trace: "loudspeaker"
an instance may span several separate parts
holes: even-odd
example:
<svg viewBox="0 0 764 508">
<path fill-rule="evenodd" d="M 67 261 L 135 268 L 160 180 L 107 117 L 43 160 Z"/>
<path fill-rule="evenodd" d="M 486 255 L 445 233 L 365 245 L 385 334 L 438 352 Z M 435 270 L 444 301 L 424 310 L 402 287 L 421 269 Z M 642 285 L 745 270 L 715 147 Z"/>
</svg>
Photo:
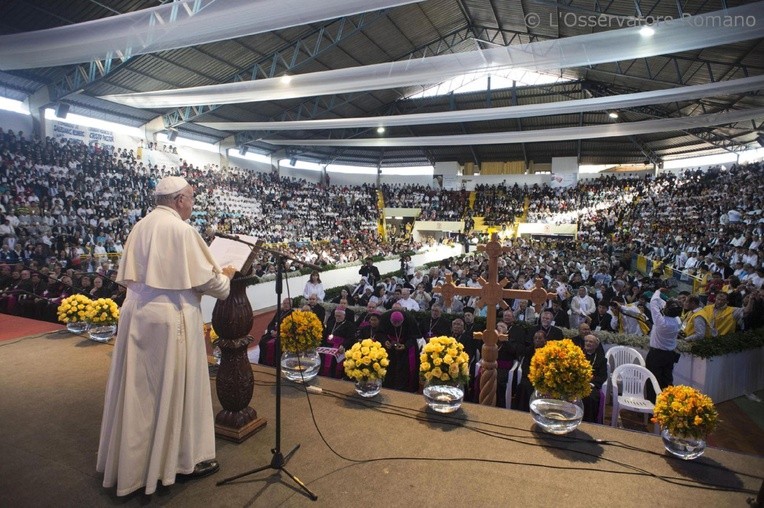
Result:
<svg viewBox="0 0 764 508">
<path fill-rule="evenodd" d="M 175 130 L 170 130 L 167 135 L 168 141 L 173 142 L 175 141 L 178 135 L 178 132 Z"/>
<path fill-rule="evenodd" d="M 67 115 L 70 108 L 70 105 L 63 103 L 58 103 L 55 108 L 55 115 L 56 117 L 61 119 L 65 119 Z"/>
<path fill-rule="evenodd" d="M 248 151 L 248 147 L 246 145 L 239 147 L 239 153 L 241 156 L 245 156 L 246 155 Z"/>
<path fill-rule="evenodd" d="M 290 166 L 294 167 L 296 165 L 297 159 L 296 157 L 292 157 L 290 161 Z"/>
<path fill-rule="evenodd" d="M 756 139 L 757 143 L 762 147 L 764 147 L 764 134 L 760 134 Z"/>
</svg>

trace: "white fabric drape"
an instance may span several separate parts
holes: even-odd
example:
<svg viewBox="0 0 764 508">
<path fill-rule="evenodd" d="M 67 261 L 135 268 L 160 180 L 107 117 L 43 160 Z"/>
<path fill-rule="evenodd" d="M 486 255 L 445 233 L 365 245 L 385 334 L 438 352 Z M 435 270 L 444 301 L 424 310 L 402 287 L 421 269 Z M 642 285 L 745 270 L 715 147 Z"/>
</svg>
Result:
<svg viewBox="0 0 764 508">
<path fill-rule="evenodd" d="M 204 126 L 220 130 L 231 131 L 267 130 L 274 131 L 336 129 L 344 128 L 385 127 L 450 123 L 523 118 L 628 108 L 647 105 L 692 100 L 704 97 L 743 93 L 764 89 L 764 75 L 734 80 L 612 96 L 539 104 L 428 113 L 420 113 L 404 115 L 291 121 L 253 122 L 200 122 Z"/>
<path fill-rule="evenodd" d="M 480 70 L 519 68 L 530 70 L 555 70 L 662 55 L 739 42 L 764 36 L 764 0 L 730 9 L 655 24 L 653 37 L 641 36 L 639 27 L 635 27 L 532 43 L 417 59 L 318 72 L 292 76 L 288 84 L 279 78 L 220 84 L 182 89 L 102 96 L 104 99 L 139 108 L 167 108 L 198 105 L 244 103 L 392 88 L 441 82 L 453 76 Z M 719 17 L 750 20 L 732 27 L 722 26 L 716 21 Z"/>
<path fill-rule="evenodd" d="M 331 19 L 418 2 L 423 0 L 324 0 L 317 2 L 297 0 L 183 0 L 117 16 L 50 29 L 0 36 L 0 70 L 46 67 L 87 62 L 96 59 L 132 56 L 225 40 Z"/>
<path fill-rule="evenodd" d="M 477 145 L 542 142 L 615 137 L 674 131 L 734 123 L 764 117 L 764 108 L 754 109 L 686 117 L 589 126 L 546 129 L 512 132 L 499 132 L 461 135 L 402 137 L 394 138 L 340 139 L 292 139 L 288 140 L 274 139 L 262 139 L 261 141 L 275 145 L 355 147 L 400 147 Z"/>
</svg>

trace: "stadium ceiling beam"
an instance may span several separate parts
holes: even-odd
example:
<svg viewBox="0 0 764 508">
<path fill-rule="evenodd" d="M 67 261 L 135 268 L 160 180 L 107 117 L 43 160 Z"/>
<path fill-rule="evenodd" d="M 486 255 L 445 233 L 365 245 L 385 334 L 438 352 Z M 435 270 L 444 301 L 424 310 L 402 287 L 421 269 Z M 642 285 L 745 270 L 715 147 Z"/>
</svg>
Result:
<svg viewBox="0 0 764 508">
<path fill-rule="evenodd" d="M 733 153 L 747 149 L 747 146 L 734 140 L 723 137 L 715 133 L 714 128 L 700 131 L 686 130 L 680 131 L 686 134 L 714 147 L 720 149 Z M 624 112 L 636 112 L 651 118 L 668 118 L 672 116 L 668 112 L 649 105 L 627 108 Z M 629 136 L 629 140 L 638 147 L 649 160 L 653 161 L 650 155 L 656 153 L 639 141 L 638 136 Z M 592 95 L 613 95 L 617 93 L 607 87 L 599 88 L 591 88 L 587 88 Z M 695 101 L 703 109 L 703 113 L 707 112 L 704 107 L 703 100 Z M 677 109 L 676 114 L 682 116 L 681 112 Z M 724 108 L 714 112 L 719 112 L 723 109 L 731 109 L 731 105 L 729 108 Z"/>
<path fill-rule="evenodd" d="M 651 163 L 657 166 L 661 161 L 660 157 L 649 147 L 640 141 L 636 136 L 631 135 L 627 137 L 630 142 L 639 149 L 639 150 L 646 158 Z"/>
<path fill-rule="evenodd" d="M 105 58 L 91 60 L 90 62 L 73 66 L 64 71 L 62 76 L 55 79 L 49 86 L 50 100 L 54 102 L 64 99 L 70 95 L 82 92 L 89 85 L 124 67 L 133 56 L 131 47 L 127 47 L 122 50 L 107 54 Z M 194 14 L 204 7 L 203 2 L 195 2 L 186 6 Z M 169 25 L 176 21 L 177 11 L 173 11 L 172 15 L 162 22 Z M 96 3 L 101 7 L 116 13 L 120 13 L 102 4 Z"/>
<path fill-rule="evenodd" d="M 696 138 L 716 148 L 722 149 L 730 153 L 736 153 L 744 151 L 750 148 L 747 144 L 739 142 L 739 141 L 731 137 L 723 137 L 718 135 L 714 129 L 710 129 L 697 132 L 686 132 Z M 756 132 L 752 130 L 751 133 Z"/>
<path fill-rule="evenodd" d="M 599 64 L 588 66 L 586 70 L 611 76 L 675 86 L 684 85 L 699 72 L 704 72 L 707 82 L 711 83 L 722 80 L 720 75 L 715 77 L 712 65 L 728 69 L 721 75 L 728 76 L 740 71 L 744 76 L 749 76 L 758 72 L 749 72 L 753 69 L 762 72 L 763 68 L 744 65 L 740 61 L 730 62 L 718 61 L 700 58 L 693 58 L 677 55 L 662 55 L 643 60 L 648 77 L 636 75 L 632 72 L 642 72 L 634 64 L 637 60 L 623 69 L 620 62 L 616 62 L 615 71 L 602 69 L 603 66 L 613 64 Z M 655 79 L 668 66 L 674 66 L 675 79 L 671 80 L 661 79 Z M 692 68 L 682 73 L 680 63 L 698 64 L 690 76 L 686 75 Z M 667 59 L 659 69 L 655 70 L 655 64 L 660 59 Z"/>
<path fill-rule="evenodd" d="M 516 40 L 522 42 L 533 42 L 542 38 L 522 32 L 506 30 L 499 30 L 495 28 L 475 26 L 467 26 L 458 28 L 429 43 L 417 47 L 398 58 L 397 60 L 402 60 L 443 54 L 455 46 L 469 40 L 497 45 L 504 45 L 494 41 L 503 39 L 503 33 L 512 34 L 509 44 Z M 315 97 L 302 102 L 292 109 L 288 109 L 266 121 L 289 121 L 320 118 L 337 108 L 350 103 L 358 97 L 372 92 L 355 92 L 343 94 Z M 523 36 L 527 37 L 527 41 L 522 40 Z"/>
<path fill-rule="evenodd" d="M 552 84 L 544 84 L 534 85 L 526 88 L 538 88 L 552 93 L 566 95 L 572 99 L 583 97 L 585 84 L 582 80 Z M 415 113 L 421 109 L 432 106 L 427 99 L 418 100 L 416 106 L 405 111 L 400 108 L 401 104 L 397 101 L 383 106 L 372 112 L 372 116 L 383 116 Z M 273 135 L 274 131 L 238 131 L 235 135 L 236 145 L 240 146 L 255 142 L 260 139 L 267 138 L 268 133 Z M 342 139 L 350 139 L 374 133 L 374 129 L 363 127 L 351 129 L 344 129 L 338 132 L 328 131 L 328 137 L 338 137 Z M 469 147 L 470 154 L 475 164 L 480 165 L 481 159 L 475 149 L 471 146 Z M 431 161 L 436 159 L 434 152 L 428 148 L 424 148 L 425 157 Z M 454 94 L 450 93 L 449 108 L 456 109 Z M 574 88 L 567 91 L 552 91 L 559 86 Z M 463 135 L 468 133 L 463 124 L 459 124 Z M 339 148 L 338 153 L 344 153 L 345 149 Z M 525 143 L 523 143 L 523 153 L 525 153 Z M 409 126 L 408 131 L 412 131 Z"/>
<path fill-rule="evenodd" d="M 86 64 L 77 65 L 65 71 L 63 75 L 57 78 L 49 85 L 50 97 L 53 102 L 59 101 L 66 98 L 71 95 L 81 93 L 87 86 L 124 67 L 127 62 L 133 57 L 129 51 L 119 54 L 110 54 L 106 58 L 94 60 Z"/>
<path fill-rule="evenodd" d="M 225 82 L 233 82 L 250 81 L 263 78 L 271 78 L 291 72 L 306 64 L 316 60 L 320 56 L 335 48 L 342 42 L 365 29 L 377 21 L 387 16 L 387 10 L 383 10 L 371 12 L 340 18 L 327 23 L 270 54 L 262 57 L 252 66 L 229 77 Z M 163 116 L 164 126 L 170 128 L 183 124 L 220 107 L 219 105 L 203 105 L 177 108 Z"/>
</svg>

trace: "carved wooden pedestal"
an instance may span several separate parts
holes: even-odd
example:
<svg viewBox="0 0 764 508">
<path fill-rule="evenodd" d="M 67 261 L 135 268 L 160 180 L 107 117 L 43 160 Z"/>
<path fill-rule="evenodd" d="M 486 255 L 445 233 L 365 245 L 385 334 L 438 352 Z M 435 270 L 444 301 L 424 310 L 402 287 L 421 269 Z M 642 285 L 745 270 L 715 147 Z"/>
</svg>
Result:
<svg viewBox="0 0 764 508">
<path fill-rule="evenodd" d="M 254 387 L 254 379 L 247 353 L 247 347 L 254 339 L 248 335 L 253 321 L 252 309 L 246 295 L 246 285 L 235 278 L 231 282 L 231 292 L 227 299 L 216 303 L 212 317 L 212 324 L 219 336 L 218 346 L 222 353 L 216 381 L 216 391 L 223 409 L 215 416 L 215 431 L 219 437 L 240 443 L 265 426 L 267 422 L 264 418 L 258 418 L 257 413 L 249 404 L 252 398 Z"/>
</svg>

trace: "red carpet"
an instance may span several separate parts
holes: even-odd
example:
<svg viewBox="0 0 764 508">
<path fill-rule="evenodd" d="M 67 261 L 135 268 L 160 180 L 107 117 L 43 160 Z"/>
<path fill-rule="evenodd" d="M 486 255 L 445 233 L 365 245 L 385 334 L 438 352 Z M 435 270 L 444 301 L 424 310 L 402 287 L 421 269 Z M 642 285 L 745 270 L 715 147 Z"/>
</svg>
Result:
<svg viewBox="0 0 764 508">
<path fill-rule="evenodd" d="M 5 314 L 0 314 L 0 341 L 12 339 L 56 331 L 63 329 L 65 325 L 41 321 Z"/>
<path fill-rule="evenodd" d="M 60 330 L 64 328 L 63 324 L 41 321 L 0 313 L 0 341 L 41 334 Z M 251 347 L 254 347 L 259 341 L 262 334 L 273 315 L 273 311 L 267 311 L 255 316 L 251 334 L 255 337 L 255 341 Z"/>
</svg>

